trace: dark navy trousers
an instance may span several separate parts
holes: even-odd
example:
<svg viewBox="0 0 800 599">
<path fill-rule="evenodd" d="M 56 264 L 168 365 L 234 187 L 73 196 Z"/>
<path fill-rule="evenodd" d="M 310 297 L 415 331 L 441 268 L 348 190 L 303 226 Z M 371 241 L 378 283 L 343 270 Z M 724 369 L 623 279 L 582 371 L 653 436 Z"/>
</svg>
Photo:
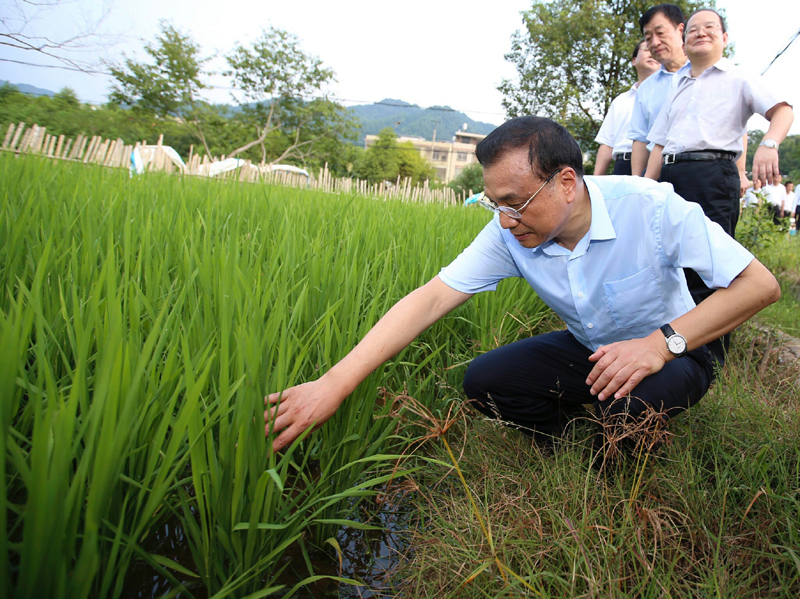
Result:
<svg viewBox="0 0 800 599">
<path fill-rule="evenodd" d="M 567 331 L 557 331 L 518 341 L 483 354 L 473 360 L 468 367 L 463 385 L 472 406 L 490 417 L 496 417 L 527 432 L 554 435 L 562 433 L 566 424 L 579 415 L 585 414 L 583 404 L 594 404 L 597 418 L 605 419 L 611 416 L 622 415 L 626 418 L 635 418 L 646 413 L 648 406 L 670 418 L 698 402 L 708 390 L 714 378 L 714 361 L 708 349 L 704 346 L 666 364 L 662 370 L 646 378 L 625 399 L 600 401 L 590 394 L 586 379 L 595 364 L 587 359 L 593 352 L 581 344 Z"/>
</svg>

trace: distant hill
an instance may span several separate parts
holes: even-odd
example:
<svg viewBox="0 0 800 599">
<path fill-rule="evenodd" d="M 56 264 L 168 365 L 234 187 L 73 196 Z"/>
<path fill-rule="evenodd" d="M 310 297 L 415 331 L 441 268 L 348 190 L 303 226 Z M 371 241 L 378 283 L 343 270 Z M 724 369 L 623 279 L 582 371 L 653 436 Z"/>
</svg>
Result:
<svg viewBox="0 0 800 599">
<path fill-rule="evenodd" d="M 21 92 L 26 94 L 38 96 L 49 96 L 51 97 L 56 95 L 56 92 L 26 84 L 11 83 L 4 80 L 0 80 L 0 86 L 7 84 L 12 86 L 16 88 Z"/>
<path fill-rule="evenodd" d="M 367 105 L 349 107 L 350 112 L 360 120 L 362 126 L 356 143 L 362 146 L 366 135 L 377 134 L 386 127 L 393 127 L 398 136 L 415 136 L 430 140 L 436 128 L 436 139 L 442 141 L 451 141 L 457 130 L 462 130 L 464 124 L 467 124 L 467 131 L 486 135 L 497 127 L 492 124 L 473 120 L 464 113 L 445 106 L 435 106 L 424 108 L 397 99 L 385 99 L 381 101 Z M 54 96 L 56 92 L 26 84 L 11 83 L 0 79 L 0 86 L 8 83 L 23 93 L 39 96 Z M 240 107 L 233 105 L 223 105 L 231 115 L 239 111 Z"/>
<path fill-rule="evenodd" d="M 497 127 L 492 124 L 473 120 L 463 113 L 446 106 L 434 106 L 424 109 L 416 105 L 394 99 L 385 99 L 379 102 L 367 105 L 349 107 L 349 109 L 362 123 L 358 141 L 362 144 L 367 134 L 377 134 L 386 127 L 393 127 L 398 136 L 417 136 L 431 141 L 435 127 L 437 140 L 450 141 L 458 130 L 462 130 L 463 124 L 467 124 L 467 131 L 486 135 Z"/>
</svg>

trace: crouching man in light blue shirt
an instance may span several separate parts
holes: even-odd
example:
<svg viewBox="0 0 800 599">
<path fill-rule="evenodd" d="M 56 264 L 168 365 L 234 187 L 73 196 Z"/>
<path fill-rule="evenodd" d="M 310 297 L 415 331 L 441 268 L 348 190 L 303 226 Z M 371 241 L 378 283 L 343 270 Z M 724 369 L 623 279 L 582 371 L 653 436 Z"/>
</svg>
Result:
<svg viewBox="0 0 800 599">
<path fill-rule="evenodd" d="M 433 279 L 398 302 L 344 359 L 317 380 L 267 396 L 264 416 L 274 449 L 281 449 L 308 428 L 322 425 L 367 375 L 412 342 L 427 327 L 478 292 L 493 290 L 504 277 L 523 277 L 566 324 L 568 329 L 525 339 L 474 358 L 463 381 L 466 396 L 478 410 L 534 435 L 559 435 L 570 420 L 584 412 L 583 404 L 593 404 L 599 420 L 636 419 L 655 411 L 664 420 L 691 406 L 705 394 L 714 378 L 715 361 L 704 344 L 733 329 L 781 296 L 779 286 L 772 274 L 745 249 L 704 216 L 700 207 L 677 196 L 670 185 L 633 177 L 584 177 L 581 150 L 563 126 L 542 117 L 521 117 L 504 123 L 477 145 L 477 156 L 484 168 L 485 194 L 481 203 L 496 214 L 471 244 Z M 697 307 L 691 299 L 682 269 L 693 268 L 717 292 Z"/>
</svg>

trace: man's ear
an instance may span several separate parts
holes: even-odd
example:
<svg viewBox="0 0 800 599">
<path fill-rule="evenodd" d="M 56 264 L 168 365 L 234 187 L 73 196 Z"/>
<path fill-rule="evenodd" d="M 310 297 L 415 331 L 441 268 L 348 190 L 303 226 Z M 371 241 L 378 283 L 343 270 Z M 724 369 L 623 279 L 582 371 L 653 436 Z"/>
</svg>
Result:
<svg viewBox="0 0 800 599">
<path fill-rule="evenodd" d="M 570 167 L 564 167 L 561 172 L 557 175 L 559 183 L 567 196 L 567 201 L 570 202 L 574 200 L 576 190 L 578 183 L 578 178 L 576 172 Z"/>
</svg>

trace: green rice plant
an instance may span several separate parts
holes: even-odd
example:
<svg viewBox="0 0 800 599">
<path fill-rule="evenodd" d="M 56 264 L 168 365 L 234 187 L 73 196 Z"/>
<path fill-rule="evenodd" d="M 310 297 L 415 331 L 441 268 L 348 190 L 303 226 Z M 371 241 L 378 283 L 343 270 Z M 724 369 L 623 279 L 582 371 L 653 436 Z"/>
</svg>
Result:
<svg viewBox="0 0 800 599">
<path fill-rule="evenodd" d="M 0 592 L 19 597 L 122 597 L 132 564 L 145 562 L 181 592 L 223 596 L 262 596 L 276 590 L 281 556 L 289 546 L 325 545 L 341 526 L 365 527 L 349 517 L 357 503 L 407 472 L 395 462 L 406 447 L 384 397 L 410 389 L 434 414 L 444 411 L 469 359 L 503 339 L 522 335 L 546 312 L 537 298 L 516 282 L 503 283 L 495 294 L 474 299 L 434 326 L 358 388 L 329 423 L 278 455 L 272 454 L 263 426 L 263 395 L 318 376 L 347 353 L 389 307 L 452 260 L 487 220 L 481 211 L 341 196 L 266 186 L 153 175 L 130 180 L 125 172 L 0 154 L 0 353 L 0 419 L 3 454 L 1 552 L 4 559 Z M 194 563 L 177 563 L 150 550 L 159 527 L 175 517 L 181 522 Z M 306 573 L 288 593 L 319 577 L 307 558 Z"/>
</svg>

